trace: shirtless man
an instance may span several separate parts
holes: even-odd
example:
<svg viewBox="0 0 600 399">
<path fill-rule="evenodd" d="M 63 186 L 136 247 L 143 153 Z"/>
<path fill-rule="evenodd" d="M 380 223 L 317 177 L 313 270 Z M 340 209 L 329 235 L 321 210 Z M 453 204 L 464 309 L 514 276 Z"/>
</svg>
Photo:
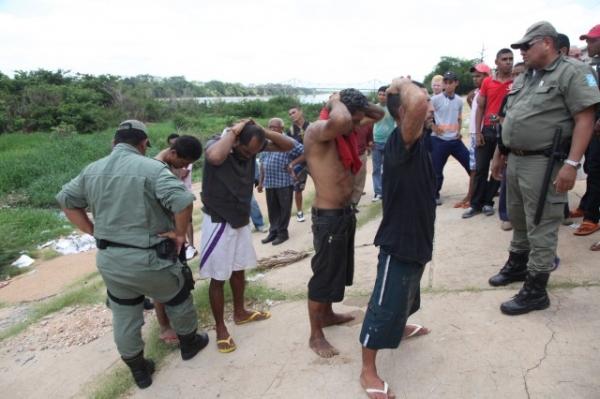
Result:
<svg viewBox="0 0 600 399">
<path fill-rule="evenodd" d="M 370 123 L 380 120 L 384 114 L 383 110 L 374 104 L 370 104 L 364 95 L 355 89 L 346 89 L 332 96 L 328 104 L 328 119 L 312 123 L 307 130 L 304 139 L 306 161 L 315 185 L 316 193 L 312 211 L 312 225 L 315 254 L 311 261 L 313 276 L 308 284 L 308 307 L 311 330 L 309 345 L 320 357 L 328 358 L 340 353 L 325 338 L 322 328 L 351 321 L 354 317 L 347 314 L 335 314 L 332 309 L 332 303 L 343 301 L 345 286 L 352 284 L 354 265 L 354 237 L 356 222 L 355 214 L 351 204 L 351 196 L 353 189 L 353 174 L 357 173 L 361 166 L 352 133 L 354 126 L 364 123 Z"/>
</svg>

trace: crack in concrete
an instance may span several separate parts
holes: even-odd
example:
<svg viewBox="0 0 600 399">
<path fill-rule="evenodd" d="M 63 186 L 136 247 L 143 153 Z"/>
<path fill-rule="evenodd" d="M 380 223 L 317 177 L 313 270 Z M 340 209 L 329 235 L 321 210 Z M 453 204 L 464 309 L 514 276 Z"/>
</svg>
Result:
<svg viewBox="0 0 600 399">
<path fill-rule="evenodd" d="M 548 356 L 548 349 L 550 345 L 555 339 L 556 331 L 550 326 L 554 323 L 554 318 L 560 310 L 561 306 L 561 301 L 559 296 L 556 296 L 557 304 L 556 309 L 552 313 L 545 325 L 547 329 L 551 332 L 551 336 L 545 344 L 544 347 L 543 355 L 538 361 L 536 365 L 532 367 L 527 369 L 524 373 L 522 373 L 524 385 L 525 392 L 528 399 L 531 399 L 531 394 L 529 390 L 528 379 L 529 374 L 534 370 L 539 369 Z"/>
<path fill-rule="evenodd" d="M 261 397 L 264 397 L 270 390 L 278 379 L 280 379 L 280 376 L 289 361 L 289 356 L 286 361 L 282 364 L 278 371 L 273 378 L 271 382 L 261 395 Z"/>
</svg>

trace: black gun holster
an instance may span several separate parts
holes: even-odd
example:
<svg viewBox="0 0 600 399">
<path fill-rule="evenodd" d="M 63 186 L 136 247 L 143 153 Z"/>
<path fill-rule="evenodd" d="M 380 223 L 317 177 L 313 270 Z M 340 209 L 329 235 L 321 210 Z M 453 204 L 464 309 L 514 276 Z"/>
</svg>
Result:
<svg viewBox="0 0 600 399">
<path fill-rule="evenodd" d="M 176 306 L 184 302 L 189 296 L 191 291 L 194 289 L 195 283 L 191 269 L 186 264 L 182 266 L 181 271 L 184 279 L 184 283 L 182 287 L 178 293 L 172 299 L 165 303 L 165 305 L 172 306 Z"/>
</svg>

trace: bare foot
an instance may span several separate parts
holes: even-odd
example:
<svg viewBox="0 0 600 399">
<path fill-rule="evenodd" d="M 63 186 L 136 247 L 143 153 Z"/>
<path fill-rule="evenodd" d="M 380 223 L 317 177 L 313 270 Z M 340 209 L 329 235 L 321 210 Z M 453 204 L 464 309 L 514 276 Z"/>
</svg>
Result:
<svg viewBox="0 0 600 399">
<path fill-rule="evenodd" d="M 167 344 L 177 344 L 179 341 L 176 333 L 173 329 L 169 327 L 170 328 L 165 328 L 160 331 L 159 335 L 159 339 L 160 339 Z"/>
<path fill-rule="evenodd" d="M 334 356 L 339 354 L 339 351 L 330 344 L 323 336 L 319 338 L 311 338 L 309 341 L 309 346 L 315 353 L 321 357 L 326 358 L 330 358 Z"/>
<path fill-rule="evenodd" d="M 340 314 L 332 312 L 330 313 L 332 314 L 324 315 L 322 321 L 322 326 L 325 327 L 342 324 L 346 323 L 355 319 L 355 316 L 349 313 Z"/>
<path fill-rule="evenodd" d="M 385 393 L 385 382 L 378 377 L 377 374 L 367 374 L 363 372 L 360 377 L 360 382 L 362 387 L 365 391 L 370 399 L 395 399 L 396 397 L 392 390 L 388 388 L 387 393 Z M 383 392 L 367 392 L 367 389 L 372 390 L 378 390 Z"/>
<path fill-rule="evenodd" d="M 407 324 L 405 327 L 404 331 L 403 336 L 404 339 L 416 337 L 429 334 L 431 330 L 423 326 L 416 324 Z"/>
</svg>

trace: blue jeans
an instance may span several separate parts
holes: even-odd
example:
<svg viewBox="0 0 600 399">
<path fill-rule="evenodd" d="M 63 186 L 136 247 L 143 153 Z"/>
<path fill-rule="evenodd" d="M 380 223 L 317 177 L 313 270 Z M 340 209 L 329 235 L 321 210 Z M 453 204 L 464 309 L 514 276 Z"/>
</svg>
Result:
<svg viewBox="0 0 600 399">
<path fill-rule="evenodd" d="M 431 136 L 432 152 L 431 154 L 433 167 L 436 175 L 436 181 L 437 185 L 436 192 L 436 198 L 439 198 L 439 192 L 441 189 L 443 182 L 443 170 L 449 156 L 452 155 L 463 167 L 468 175 L 470 174 L 469 159 L 469 152 L 467 148 L 460 139 L 456 139 L 447 141 L 437 137 Z"/>
<path fill-rule="evenodd" d="M 261 228 L 264 224 L 263 217 L 258 204 L 253 194 L 251 201 L 251 211 L 250 215 L 252 222 L 256 228 Z"/>
<path fill-rule="evenodd" d="M 374 194 L 381 197 L 382 195 L 382 185 L 383 163 L 385 143 L 379 143 L 375 142 L 373 147 L 372 154 L 372 161 L 373 165 L 372 178 L 373 182 Z"/>
</svg>

